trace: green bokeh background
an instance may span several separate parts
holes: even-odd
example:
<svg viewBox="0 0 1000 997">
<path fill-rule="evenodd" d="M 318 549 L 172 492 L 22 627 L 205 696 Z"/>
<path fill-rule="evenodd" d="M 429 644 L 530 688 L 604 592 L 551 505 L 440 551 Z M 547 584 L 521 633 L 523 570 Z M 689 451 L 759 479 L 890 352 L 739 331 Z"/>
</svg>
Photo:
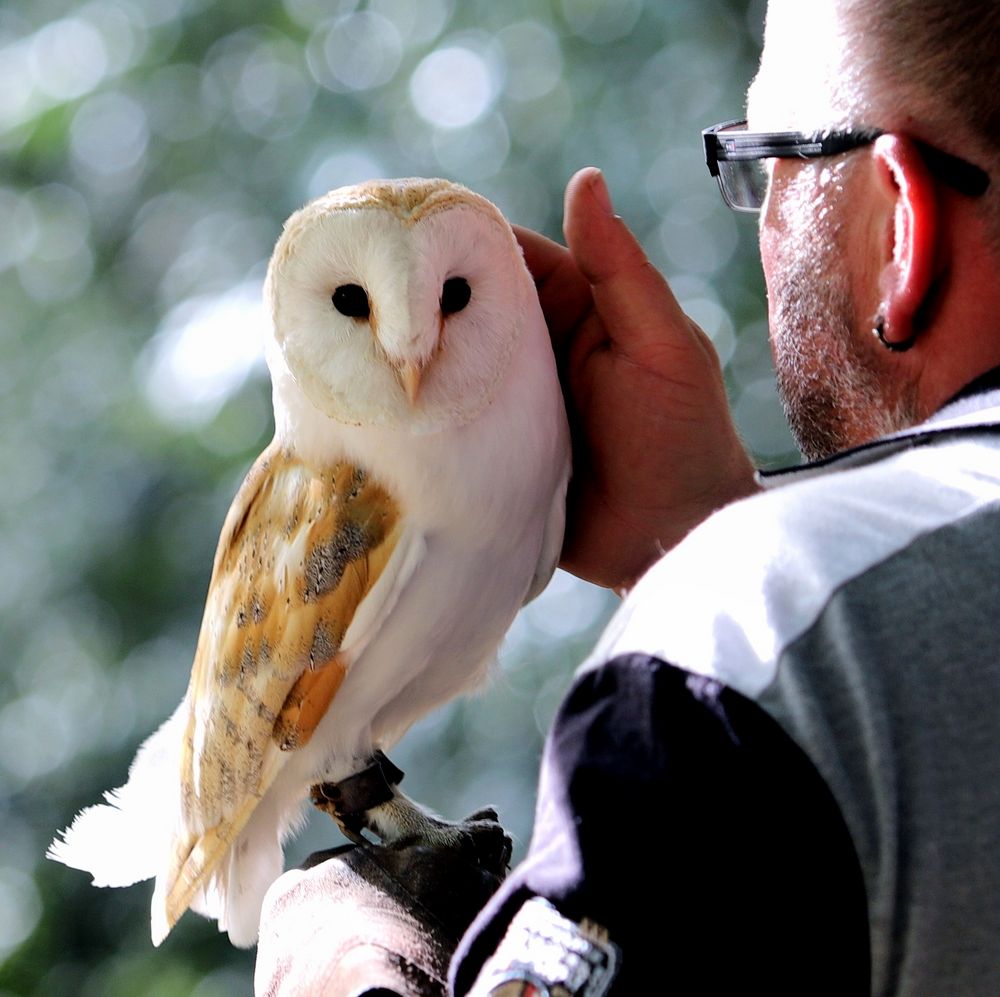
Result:
<svg viewBox="0 0 1000 997">
<path fill-rule="evenodd" d="M 562 188 L 576 167 L 601 165 L 617 206 L 720 351 L 738 424 L 762 465 L 784 462 L 794 453 L 773 389 L 754 220 L 725 210 L 703 166 L 699 128 L 739 114 L 760 46 L 763 0 L 412 0 L 241 2 L 234 0 L 8 0 L 0 9 L 0 863 L 0 995 L 225 995 L 250 993 L 253 955 L 233 950 L 210 923 L 189 914 L 159 951 L 148 940 L 149 883 L 121 891 L 95 890 L 85 875 L 42 859 L 53 833 L 124 777 L 135 748 L 174 708 L 185 688 L 219 526 L 243 473 L 271 436 L 269 387 L 260 355 L 262 274 L 283 219 L 312 195 L 372 176 L 445 175 L 485 193 L 513 220 L 559 238 Z M 572 672 L 614 608 L 614 597 L 559 572 L 546 593 L 518 617 L 489 690 L 426 718 L 393 753 L 411 794 L 452 817 L 495 802 L 523 852 L 529 834 L 541 738 Z M 331 822 L 317 816 L 287 854 L 291 863 L 336 840 Z M 643 833 L 622 815 L 609 837 Z"/>
</svg>

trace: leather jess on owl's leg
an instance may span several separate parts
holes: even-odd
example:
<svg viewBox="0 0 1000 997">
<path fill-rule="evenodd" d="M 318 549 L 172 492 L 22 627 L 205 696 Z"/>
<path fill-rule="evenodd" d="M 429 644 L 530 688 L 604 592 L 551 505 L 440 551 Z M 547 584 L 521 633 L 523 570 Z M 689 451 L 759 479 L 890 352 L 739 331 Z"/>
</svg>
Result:
<svg viewBox="0 0 1000 997">
<path fill-rule="evenodd" d="M 311 800 L 314 806 L 330 815 L 338 824 L 349 839 L 358 843 L 365 843 L 360 831 L 369 826 L 366 816 L 368 811 L 393 799 L 396 785 L 404 779 L 404 772 L 392 763 L 382 751 L 377 750 L 372 756 L 367 767 L 352 775 L 335 783 L 329 782 L 316 784 L 311 787 Z"/>
<path fill-rule="evenodd" d="M 312 787 L 311 798 L 314 805 L 333 817 L 348 838 L 358 844 L 368 843 L 361 833 L 366 828 L 378 835 L 383 845 L 388 847 L 418 844 L 455 849 L 490 867 L 507 867 L 512 849 L 511 840 L 499 823 L 496 810 L 488 807 L 477 811 L 462 821 L 448 821 L 430 812 L 400 792 L 397 787 L 405 774 L 378 750 L 367 768 L 337 783 L 316 784 Z"/>
</svg>

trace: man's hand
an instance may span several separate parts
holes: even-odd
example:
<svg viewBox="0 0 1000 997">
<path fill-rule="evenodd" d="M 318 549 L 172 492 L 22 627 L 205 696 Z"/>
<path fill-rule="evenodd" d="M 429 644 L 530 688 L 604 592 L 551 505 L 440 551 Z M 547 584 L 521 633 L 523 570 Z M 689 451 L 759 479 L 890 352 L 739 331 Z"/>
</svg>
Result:
<svg viewBox="0 0 1000 997">
<path fill-rule="evenodd" d="M 495 810 L 488 808 L 471 815 L 467 822 L 496 825 L 497 835 L 473 835 L 449 845 L 411 844 L 347 846 L 311 855 L 303 867 L 285 873 L 272 886 L 264 900 L 255 976 L 256 997 L 353 997 L 395 995 L 402 997 L 446 997 L 448 963 L 459 938 L 504 878 L 510 858 L 510 840 L 498 823 Z"/>
<path fill-rule="evenodd" d="M 705 333 L 684 314 L 663 277 L 656 271 L 623 221 L 614 215 L 601 171 L 588 168 L 577 173 L 567 185 L 564 226 L 568 250 L 528 229 L 515 229 L 536 284 L 556 352 L 573 435 L 574 466 L 568 499 L 568 521 L 561 565 L 581 578 L 618 590 L 627 589 L 665 551 L 716 509 L 757 489 L 752 464 L 738 436 L 730 414 L 717 354 Z"/>
</svg>

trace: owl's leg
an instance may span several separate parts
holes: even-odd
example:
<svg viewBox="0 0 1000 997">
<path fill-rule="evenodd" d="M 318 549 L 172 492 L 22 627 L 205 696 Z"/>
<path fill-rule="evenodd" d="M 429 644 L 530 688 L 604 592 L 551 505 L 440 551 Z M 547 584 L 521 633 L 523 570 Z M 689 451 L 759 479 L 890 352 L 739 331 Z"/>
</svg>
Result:
<svg viewBox="0 0 1000 997">
<path fill-rule="evenodd" d="M 394 846 L 420 845 L 460 852 L 489 868 L 505 869 L 509 863 L 512 847 L 511 839 L 498 821 L 498 813 L 492 808 L 484 808 L 459 821 L 449 821 L 433 813 L 400 792 L 397 788 L 392 799 L 369 810 L 366 814 L 366 825 L 379 836 L 384 844 Z"/>
<path fill-rule="evenodd" d="M 328 782 L 316 784 L 311 787 L 311 803 L 334 819 L 345 835 L 356 844 L 363 844 L 367 841 L 360 832 L 368 826 L 365 816 L 370 809 L 393 798 L 396 785 L 402 780 L 405 774 L 380 751 L 376 751 L 366 768 L 336 783 Z"/>
<path fill-rule="evenodd" d="M 322 783 L 312 787 L 312 802 L 335 820 L 349 839 L 359 844 L 367 843 L 361 832 L 366 828 L 376 833 L 386 847 L 403 847 L 415 844 L 463 852 L 492 868 L 507 866 L 511 853 L 511 840 L 499 823 L 497 812 L 490 807 L 480 810 L 461 821 L 448 821 L 411 800 L 397 788 L 404 774 L 380 752 L 376 753 L 369 768 L 337 783 Z"/>
</svg>

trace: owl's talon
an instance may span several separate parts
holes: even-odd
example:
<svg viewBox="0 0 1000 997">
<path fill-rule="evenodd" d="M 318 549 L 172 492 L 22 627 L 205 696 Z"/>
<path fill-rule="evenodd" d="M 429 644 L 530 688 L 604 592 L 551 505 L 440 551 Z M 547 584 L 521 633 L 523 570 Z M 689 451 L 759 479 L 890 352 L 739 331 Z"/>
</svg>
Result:
<svg viewBox="0 0 1000 997">
<path fill-rule="evenodd" d="M 452 822 L 436 818 L 428 819 L 425 825 L 405 838 L 392 843 L 398 847 L 420 844 L 430 847 L 443 847 L 452 849 L 481 867 L 501 876 L 508 870 L 512 851 L 512 840 L 497 819 L 495 809 L 486 808 L 461 821 Z"/>
<path fill-rule="evenodd" d="M 512 852 L 512 840 L 505 830 L 495 819 L 487 818 L 460 823 L 457 827 L 462 833 L 461 849 L 480 866 L 501 875 L 508 869 Z"/>
<path fill-rule="evenodd" d="M 476 811 L 465 818 L 465 823 L 469 823 L 477 821 L 487 821 L 495 823 L 499 822 L 499 815 L 497 810 L 493 806 L 488 806 Z"/>
<path fill-rule="evenodd" d="M 310 800 L 316 808 L 328 814 L 335 822 L 346 837 L 355 844 L 364 844 L 368 843 L 361 833 L 365 826 L 363 813 L 342 814 L 339 809 L 342 796 L 337 784 L 331 783 L 319 783 L 312 786 L 310 790 Z"/>
</svg>

